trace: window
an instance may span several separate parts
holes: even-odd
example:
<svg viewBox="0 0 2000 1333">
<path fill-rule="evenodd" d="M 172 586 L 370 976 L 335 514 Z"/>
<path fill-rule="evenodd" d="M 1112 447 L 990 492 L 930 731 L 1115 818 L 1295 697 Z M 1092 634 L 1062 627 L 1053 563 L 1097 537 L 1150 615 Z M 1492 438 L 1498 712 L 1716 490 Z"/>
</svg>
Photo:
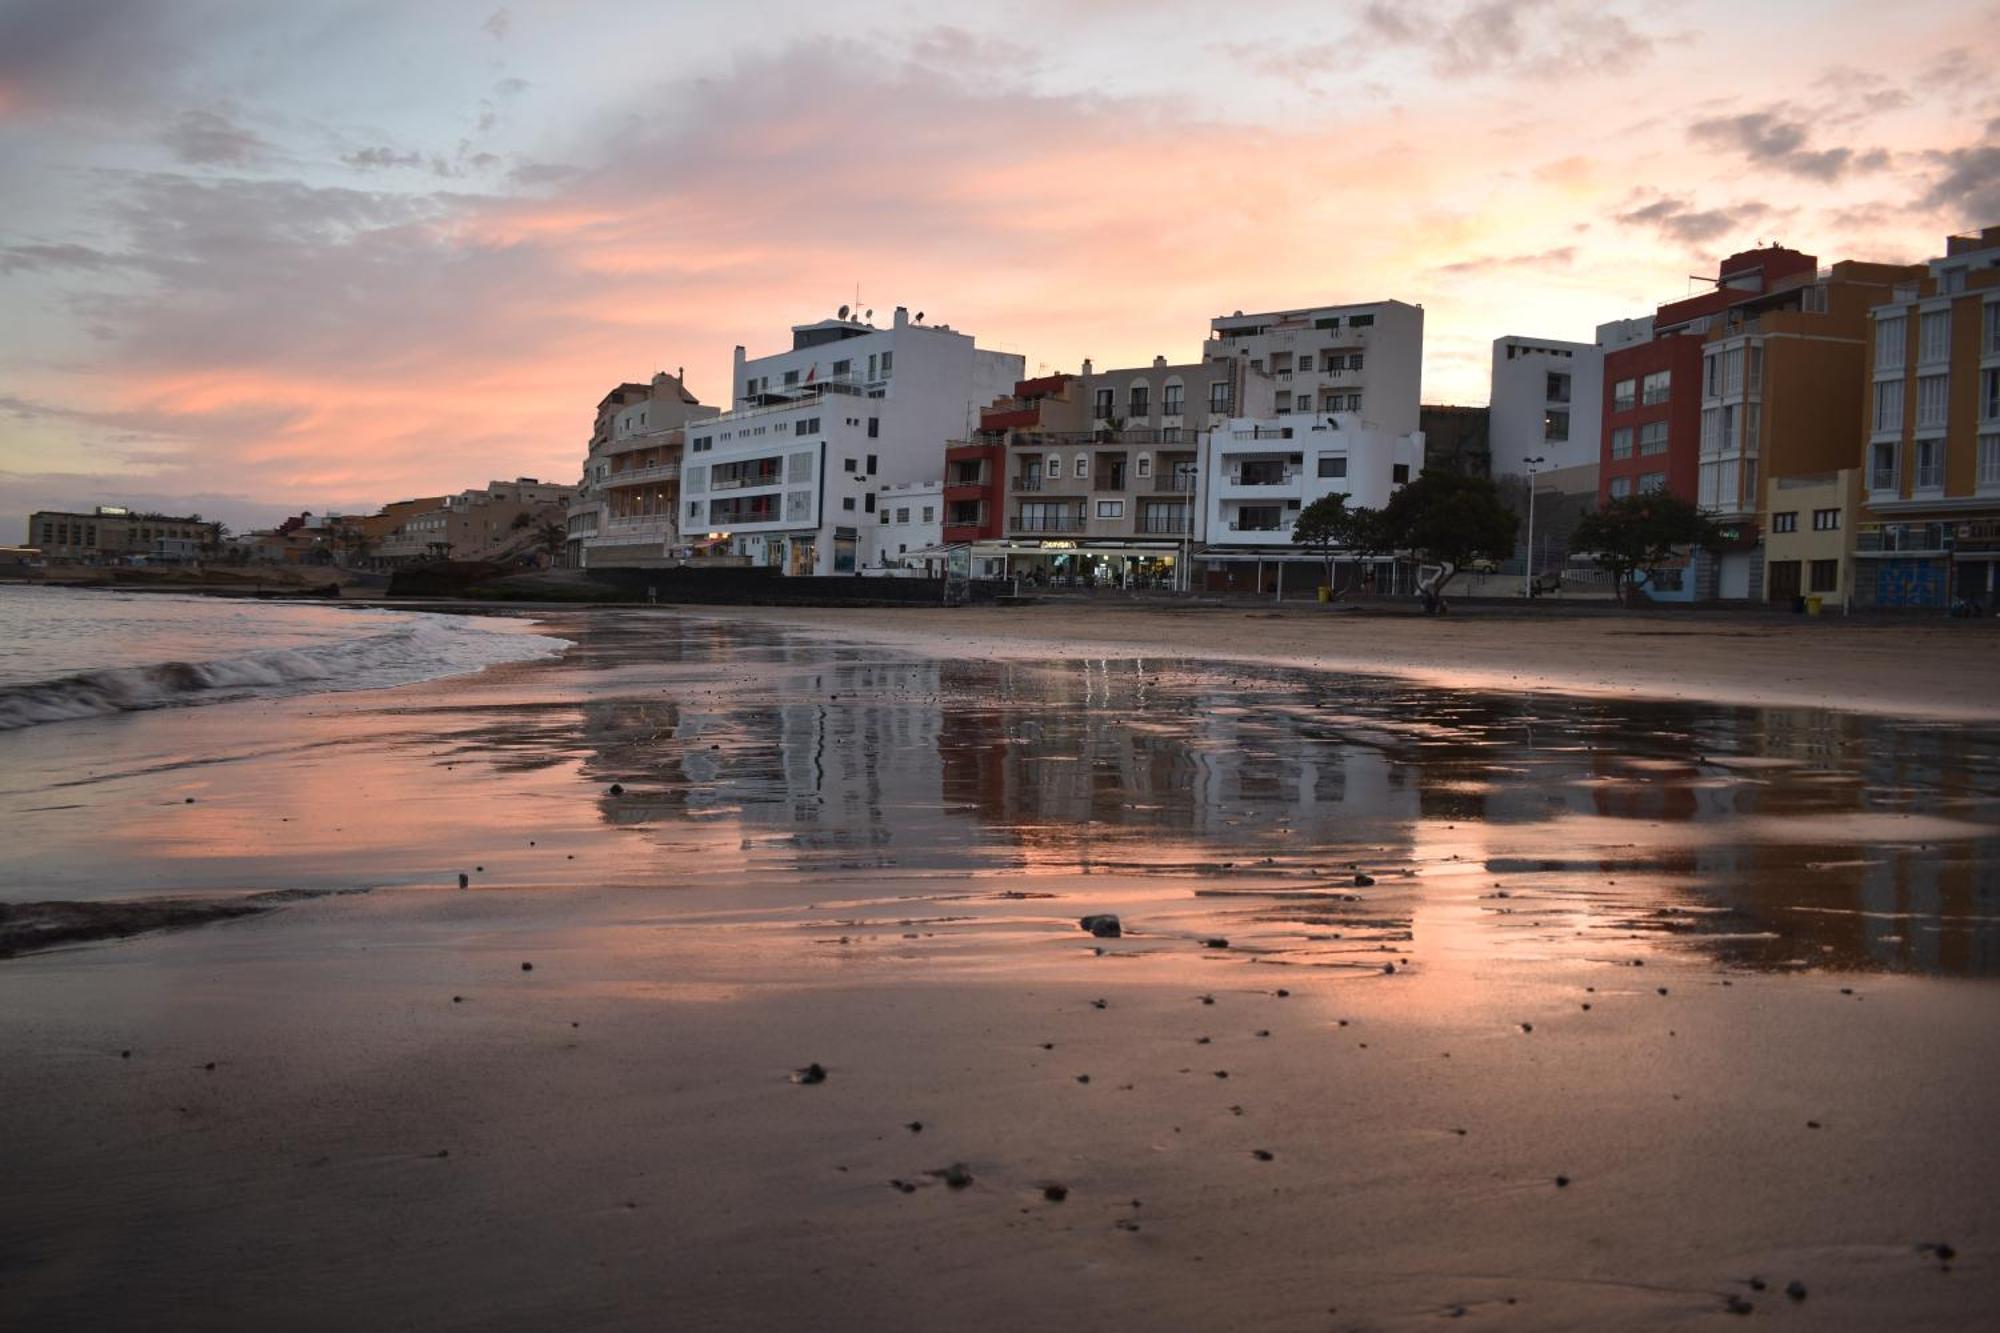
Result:
<svg viewBox="0 0 2000 1333">
<path fill-rule="evenodd" d="M 1747 387 L 1750 392 L 1759 392 L 1762 386 L 1764 351 L 1762 343 L 1752 343 L 1747 350 Z"/>
<path fill-rule="evenodd" d="M 1052 480 L 1059 480 L 1062 476 L 1062 468 L 1060 456 L 1052 455 L 1047 460 L 1047 476 Z"/>
<path fill-rule="evenodd" d="M 1129 394 L 1129 415 L 1133 417 L 1143 417 L 1149 415 L 1149 385 L 1137 384 L 1130 387 Z"/>
<path fill-rule="evenodd" d="M 1895 441 L 1876 442 L 1870 449 L 1870 467 L 1869 486 L 1872 491 L 1896 491 L 1899 483 L 1899 469 L 1898 446 Z"/>
<path fill-rule="evenodd" d="M 895 522 L 899 524 L 908 524 L 910 516 L 910 509 L 907 507 L 897 507 L 895 511 Z"/>
<path fill-rule="evenodd" d="M 880 523 L 887 526 L 891 520 L 891 514 L 886 508 L 880 511 Z"/>
<path fill-rule="evenodd" d="M 1936 439 L 1921 439 L 1915 442 L 1915 485 L 1918 490 L 1940 490 L 1943 483 L 1943 441 Z"/>
<path fill-rule="evenodd" d="M 799 382 L 800 372 L 796 370 L 785 371 L 783 378 L 783 382 L 785 386 L 796 386 Z"/>
<path fill-rule="evenodd" d="M 692 443 L 693 452 L 703 452 L 708 451 L 712 448 L 713 436 L 701 436 L 694 439 Z"/>
<path fill-rule="evenodd" d="M 2000 487 L 2000 434 L 1987 434 L 1977 438 L 1977 486 L 1983 491 Z"/>
<path fill-rule="evenodd" d="M 1317 477 L 1324 479 L 1341 479 L 1347 477 L 1348 467 L 1348 459 L 1346 454 L 1321 454 L 1317 461 Z"/>
<path fill-rule="evenodd" d="M 1948 376 L 1941 374 L 1920 376 L 1917 382 L 1917 401 L 1916 428 L 1942 428 L 1946 423 L 1948 404 Z"/>
<path fill-rule="evenodd" d="M 1362 408 L 1362 394 L 1357 392 L 1346 395 L 1346 405 L 1345 410 L 1352 413 L 1359 413 Z"/>
<path fill-rule="evenodd" d="M 1989 300 L 1984 303 L 1982 310 L 1982 324 L 1981 355 L 2000 355 L 2000 301 Z"/>
<path fill-rule="evenodd" d="M 879 430 L 880 421 L 879 417 L 869 417 L 867 424 L 867 438 L 879 438 L 880 431 Z"/>
<path fill-rule="evenodd" d="M 1923 312 L 1920 318 L 1919 364 L 1928 364 L 1948 360 L 1950 331 L 1950 309 Z"/>
<path fill-rule="evenodd" d="M 1292 411 L 1293 397 L 1291 391 L 1278 391 L 1275 397 L 1275 410 L 1280 413 L 1286 413 Z M 1300 399 L 1303 404 L 1309 401 L 1306 395 L 1301 394 Z"/>
<path fill-rule="evenodd" d="M 1563 410 L 1551 410 L 1546 413 L 1544 439 L 1549 442 L 1566 442 L 1569 437 L 1570 412 Z"/>
<path fill-rule="evenodd" d="M 1662 370 L 1645 375 L 1642 384 L 1642 400 L 1645 405 L 1652 405 L 1667 402 L 1670 396 L 1671 380 L 1671 372 Z"/>
<path fill-rule="evenodd" d="M 1225 414 L 1231 410 L 1232 404 L 1231 385 L 1226 381 L 1214 381 L 1209 384 L 1209 409 L 1212 413 Z"/>
<path fill-rule="evenodd" d="M 1095 391 L 1095 403 L 1094 416 L 1099 419 L 1110 419 L 1115 412 L 1115 390 L 1108 388 L 1102 388 Z"/>
<path fill-rule="evenodd" d="M 1638 487 L 1640 494 L 1660 492 L 1666 490 L 1666 475 L 1663 471 L 1643 474 L 1639 479 Z"/>
<path fill-rule="evenodd" d="M 1632 480 L 1629 476 L 1613 477 L 1609 483 L 1608 492 L 1609 496 L 1614 499 L 1627 497 L 1631 494 Z"/>
<path fill-rule="evenodd" d="M 843 470 L 849 473 L 853 473 L 857 472 L 858 468 L 857 460 L 850 457 L 842 460 Z"/>
<path fill-rule="evenodd" d="M 921 521 L 927 524 L 933 522 L 935 518 L 935 507 L 926 505 L 922 508 L 921 515 Z"/>
<path fill-rule="evenodd" d="M 819 417 L 815 416 L 797 421 L 794 426 L 794 435 L 817 434 L 821 428 L 821 421 Z"/>
<path fill-rule="evenodd" d="M 892 373 L 893 363 L 893 351 L 884 351 L 881 355 L 881 376 L 886 377 Z"/>
<path fill-rule="evenodd" d="M 1271 357 L 1271 371 L 1278 374 L 1289 374 L 1292 369 L 1293 362 L 1291 354 L 1285 353 L 1273 353 Z M 1304 361 L 1301 357 L 1301 366 L 1304 367 Z"/>
<path fill-rule="evenodd" d="M 852 360 L 842 359 L 833 362 L 831 374 L 836 378 L 849 376 L 852 372 Z"/>
<path fill-rule="evenodd" d="M 1906 340 L 1907 318 L 1899 316 L 1878 319 L 1876 329 L 1876 356 L 1875 365 L 1878 370 L 1902 370 L 1906 363 Z"/>
<path fill-rule="evenodd" d="M 1630 378 L 1614 382 L 1612 406 L 1614 411 L 1630 410 L 1635 404 L 1636 381 Z"/>
<path fill-rule="evenodd" d="M 1347 369 L 1357 371 L 1363 369 L 1363 355 L 1359 353 L 1354 353 L 1347 357 Z"/>
<path fill-rule="evenodd" d="M 1668 422 L 1657 421 L 1643 424 L 1639 429 L 1639 446 L 1641 455 L 1652 455 L 1665 452 L 1668 445 Z"/>
<path fill-rule="evenodd" d="M 1409 481 L 1410 465 L 1406 463 L 1397 463 L 1392 466 L 1392 485 L 1398 485 L 1405 484 Z"/>
<path fill-rule="evenodd" d="M 1798 515 L 1796 511 L 1772 513 L 1771 524 L 1771 532 L 1776 533 L 1795 533 L 1797 529 L 1797 523 Z"/>
<path fill-rule="evenodd" d="M 1801 310 L 1805 313 L 1825 314 L 1828 310 L 1827 289 L 1823 282 L 1803 289 L 1801 296 Z"/>
<path fill-rule="evenodd" d="M 1096 517 L 1101 518 L 1122 518 L 1124 510 L 1124 500 L 1099 500 L 1096 505 Z"/>
<path fill-rule="evenodd" d="M 1334 330 L 1339 328 L 1341 321 L 1338 316 L 1320 317 L 1315 319 L 1315 328 L 1321 330 Z"/>
<path fill-rule="evenodd" d="M 1630 426 L 1614 428 L 1610 436 L 1610 456 L 1613 460 L 1630 458 L 1633 451 L 1633 430 Z"/>
<path fill-rule="evenodd" d="M 865 470 L 868 475 L 872 476 L 876 474 L 878 469 L 878 462 L 877 455 L 871 453 L 866 456 Z"/>
<path fill-rule="evenodd" d="M 1982 425 L 2000 421 L 2000 368 L 1989 368 L 1980 371 L 1977 411 L 1978 420 Z M 2000 304 L 1988 309 L 2000 310 Z"/>
<path fill-rule="evenodd" d="M 1141 478 L 1148 478 L 1151 474 L 1151 457 L 1147 454 L 1139 454 L 1135 461 L 1136 475 Z"/>
<path fill-rule="evenodd" d="M 868 361 L 868 369 L 867 376 L 870 381 L 874 380 L 878 377 L 877 373 L 879 357 L 875 354 L 870 354 Z"/>
<path fill-rule="evenodd" d="M 1349 318 L 1349 327 L 1356 328 L 1372 326 L 1375 321 L 1375 317 L 1372 313 L 1363 315 L 1354 315 Z"/>
<path fill-rule="evenodd" d="M 877 512 L 877 495 L 871 491 L 863 496 L 863 508 L 865 512 L 873 513 Z M 886 506 L 882 512 L 887 513 Z"/>
<path fill-rule="evenodd" d="M 853 511 L 856 507 L 855 497 L 850 496 L 842 498 L 842 508 L 846 511 Z"/>
<path fill-rule="evenodd" d="M 1164 386 L 1162 410 L 1166 415 L 1179 415 L 1183 413 L 1184 405 L 1184 384 L 1173 383 Z"/>
<path fill-rule="evenodd" d="M 1900 432 L 1903 422 L 1904 382 L 1900 380 L 1883 380 L 1875 383 L 1875 408 L 1873 420 L 1873 430 L 1879 432 Z"/>
<path fill-rule="evenodd" d="M 757 381 L 754 377 L 746 380 L 745 384 L 744 393 L 744 397 L 754 397 L 757 392 Z"/>
<path fill-rule="evenodd" d="M 698 518 L 701 511 L 701 505 L 699 501 L 690 501 L 688 505 L 688 514 L 690 518 Z"/>
<path fill-rule="evenodd" d="M 1838 586 L 1839 559 L 1822 559 L 1810 561 L 1809 576 L 1809 591 L 1815 593 L 1828 593 L 1836 591 Z"/>
<path fill-rule="evenodd" d="M 1078 454 L 1074 461 L 1074 477 L 1083 478 L 1088 475 L 1088 457 L 1084 454 Z"/>
</svg>

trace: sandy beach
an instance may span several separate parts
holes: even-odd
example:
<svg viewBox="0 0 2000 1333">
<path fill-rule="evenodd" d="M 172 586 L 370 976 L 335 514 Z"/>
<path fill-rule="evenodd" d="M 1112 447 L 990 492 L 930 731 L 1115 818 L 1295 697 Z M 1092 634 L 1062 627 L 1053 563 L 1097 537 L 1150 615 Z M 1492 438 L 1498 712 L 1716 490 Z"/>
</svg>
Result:
<svg viewBox="0 0 2000 1333">
<path fill-rule="evenodd" d="M 6 904 L 288 896 L 239 917 L 0 960 L 0 1325 L 28 1329 L 1018 1329 L 1410 1329 L 1458 1316 L 1504 1329 L 1698 1329 L 1752 1316 L 1810 1329 L 1972 1329 L 2000 1297 L 2000 988 L 2000 761 L 1984 626 L 1813 626 L 1669 617 L 1452 620 L 1036 607 L 945 612 L 582 610 L 532 614 L 570 653 L 423 685 L 61 722 L 0 736 L 0 810 L 14 836 Z M 1092 912 L 1121 918 L 1116 938 L 1078 928 Z"/>
</svg>

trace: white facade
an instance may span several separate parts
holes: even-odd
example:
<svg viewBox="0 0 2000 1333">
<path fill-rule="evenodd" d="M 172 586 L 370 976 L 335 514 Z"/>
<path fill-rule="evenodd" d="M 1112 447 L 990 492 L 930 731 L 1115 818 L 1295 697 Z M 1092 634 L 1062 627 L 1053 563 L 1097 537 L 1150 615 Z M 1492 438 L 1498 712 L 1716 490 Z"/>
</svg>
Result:
<svg viewBox="0 0 2000 1333">
<path fill-rule="evenodd" d="M 736 348 L 733 410 L 688 428 L 678 521 L 685 540 L 705 539 L 753 561 L 797 576 L 859 573 L 878 539 L 881 489 L 917 484 L 941 487 L 945 442 L 964 436 L 980 405 L 1011 390 L 1025 368 L 1022 356 L 977 349 L 971 336 L 947 328 L 914 323 L 901 307 L 887 330 L 846 318 L 793 327 L 793 349 L 753 360 Z M 934 523 L 942 524 L 941 489 L 930 497 Z"/>
<path fill-rule="evenodd" d="M 1292 548 L 1292 531 L 1303 508 L 1327 494 L 1346 493 L 1349 507 L 1383 508 L 1397 488 L 1418 476 L 1424 461 L 1424 435 L 1419 431 L 1396 433 L 1364 425 L 1333 427 L 1316 415 L 1291 414 L 1262 420 L 1238 418 L 1211 433 L 1205 482 L 1208 552 L 1215 553 L 1231 549 Z"/>
<path fill-rule="evenodd" d="M 875 516 L 863 525 L 863 573 L 919 575 L 942 572 L 942 554 L 944 501 L 942 480 L 881 486 L 874 494 Z"/>
<path fill-rule="evenodd" d="M 1241 312 L 1213 319 L 1204 358 L 1244 359 L 1251 370 L 1268 372 L 1274 380 L 1277 411 L 1340 417 L 1342 427 L 1357 423 L 1399 436 L 1419 431 L 1423 338 L 1423 309 L 1398 300 L 1246 315 Z"/>
<path fill-rule="evenodd" d="M 1528 458 L 1542 459 L 1532 469 L 1539 474 L 1583 467 L 1594 469 L 1588 489 L 1595 489 L 1601 435 L 1604 349 L 1596 344 L 1507 336 L 1493 342 L 1490 393 L 1490 458 L 1493 477 L 1522 476 L 1529 472 Z"/>
</svg>

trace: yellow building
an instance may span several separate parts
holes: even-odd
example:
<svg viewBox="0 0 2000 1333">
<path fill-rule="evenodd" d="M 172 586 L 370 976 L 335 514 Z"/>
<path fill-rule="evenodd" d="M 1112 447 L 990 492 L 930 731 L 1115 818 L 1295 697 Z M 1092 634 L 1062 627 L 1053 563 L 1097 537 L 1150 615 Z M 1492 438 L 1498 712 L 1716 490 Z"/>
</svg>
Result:
<svg viewBox="0 0 2000 1333">
<path fill-rule="evenodd" d="M 1767 599 L 1783 606 L 1810 595 L 1821 598 L 1824 606 L 1845 608 L 1852 595 L 1854 541 L 1860 514 L 1860 470 L 1849 468 L 1831 472 L 1772 478 L 1767 485 L 1760 525 L 1764 533 Z"/>
</svg>

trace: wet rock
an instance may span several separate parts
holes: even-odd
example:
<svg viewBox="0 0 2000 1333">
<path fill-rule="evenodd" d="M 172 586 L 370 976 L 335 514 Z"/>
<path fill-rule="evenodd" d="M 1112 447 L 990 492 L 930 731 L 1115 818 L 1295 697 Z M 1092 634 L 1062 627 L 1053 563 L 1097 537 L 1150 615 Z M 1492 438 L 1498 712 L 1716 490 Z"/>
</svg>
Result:
<svg viewBox="0 0 2000 1333">
<path fill-rule="evenodd" d="M 1286 998 L 1290 997 L 1291 993 L 1288 988 L 1278 988 L 1274 993 L 1277 998 Z"/>
<path fill-rule="evenodd" d="M 974 1176 L 963 1163 L 954 1163 L 946 1167 L 929 1170 L 927 1174 L 942 1180 L 948 1187 L 955 1190 L 963 1189 L 973 1184 Z"/>
<path fill-rule="evenodd" d="M 1356 887 L 1370 887 L 1376 885 L 1375 877 L 1365 873 L 1356 873 L 1353 878 L 1353 882 Z"/>
<path fill-rule="evenodd" d="M 918 1187 L 916 1184 L 900 1179 L 892 1179 L 889 1183 L 900 1192 L 907 1194 L 914 1193 Z"/>
<path fill-rule="evenodd" d="M 1570 1183 L 1570 1178 L 1565 1175 L 1558 1175 L 1555 1179 L 1555 1185 L 1559 1188 L 1567 1188 Z"/>
<path fill-rule="evenodd" d="M 1395 962 L 1384 963 L 1382 970 L 1385 975 L 1392 975 L 1396 973 L 1397 969 Z"/>
<path fill-rule="evenodd" d="M 533 970 L 533 963 L 528 961 L 523 961 L 520 965 L 520 970 L 525 973 Z"/>
<path fill-rule="evenodd" d="M 1065 1185 L 1053 1183 L 1044 1187 L 1042 1192 L 1045 1199 L 1051 1202 L 1064 1202 L 1068 1196 L 1069 1191 Z"/>
<path fill-rule="evenodd" d="M 1204 940 L 1205 947 L 1211 949 L 1227 949 L 1229 946 L 1229 942 L 1226 938 L 1216 937 Z"/>
<path fill-rule="evenodd" d="M 469 876 L 463 872 L 457 874 L 458 886 L 461 890 L 469 888 Z"/>
<path fill-rule="evenodd" d="M 1093 999 L 1090 1003 L 1094 1009 L 1102 1010 L 1107 1008 L 1107 1001 L 1101 997 L 1097 999 Z"/>
<path fill-rule="evenodd" d="M 924 1128 L 923 1122 L 918 1121 L 907 1122 L 906 1128 L 909 1132 L 916 1133 L 921 1133 Z"/>
<path fill-rule="evenodd" d="M 1268 1162 L 1274 1160 L 1274 1155 L 1271 1151 L 1263 1149 L 1254 1149 L 1251 1154 L 1257 1161 Z"/>
<path fill-rule="evenodd" d="M 619 796 L 623 794 L 625 789 L 618 783 L 614 783 L 609 786 L 608 791 L 611 796 Z"/>
<path fill-rule="evenodd" d="M 827 1071 L 816 1061 L 807 1066 L 795 1071 L 792 1076 L 792 1082 L 803 1085 L 814 1085 L 824 1082 L 827 1077 Z"/>
<path fill-rule="evenodd" d="M 1114 914 L 1092 914 L 1080 918 L 1079 926 L 1096 938 L 1119 938 L 1123 934 L 1120 919 Z"/>
<path fill-rule="evenodd" d="M 1732 1294 L 1726 1298 L 1724 1307 L 1727 1312 L 1738 1315 L 1748 1315 L 1754 1311 L 1754 1304 L 1741 1296 Z"/>
<path fill-rule="evenodd" d="M 1801 1281 L 1793 1280 L 1786 1285 L 1785 1294 L 1794 1301 L 1802 1301 L 1806 1299 L 1808 1294 L 1807 1289 Z"/>
</svg>

